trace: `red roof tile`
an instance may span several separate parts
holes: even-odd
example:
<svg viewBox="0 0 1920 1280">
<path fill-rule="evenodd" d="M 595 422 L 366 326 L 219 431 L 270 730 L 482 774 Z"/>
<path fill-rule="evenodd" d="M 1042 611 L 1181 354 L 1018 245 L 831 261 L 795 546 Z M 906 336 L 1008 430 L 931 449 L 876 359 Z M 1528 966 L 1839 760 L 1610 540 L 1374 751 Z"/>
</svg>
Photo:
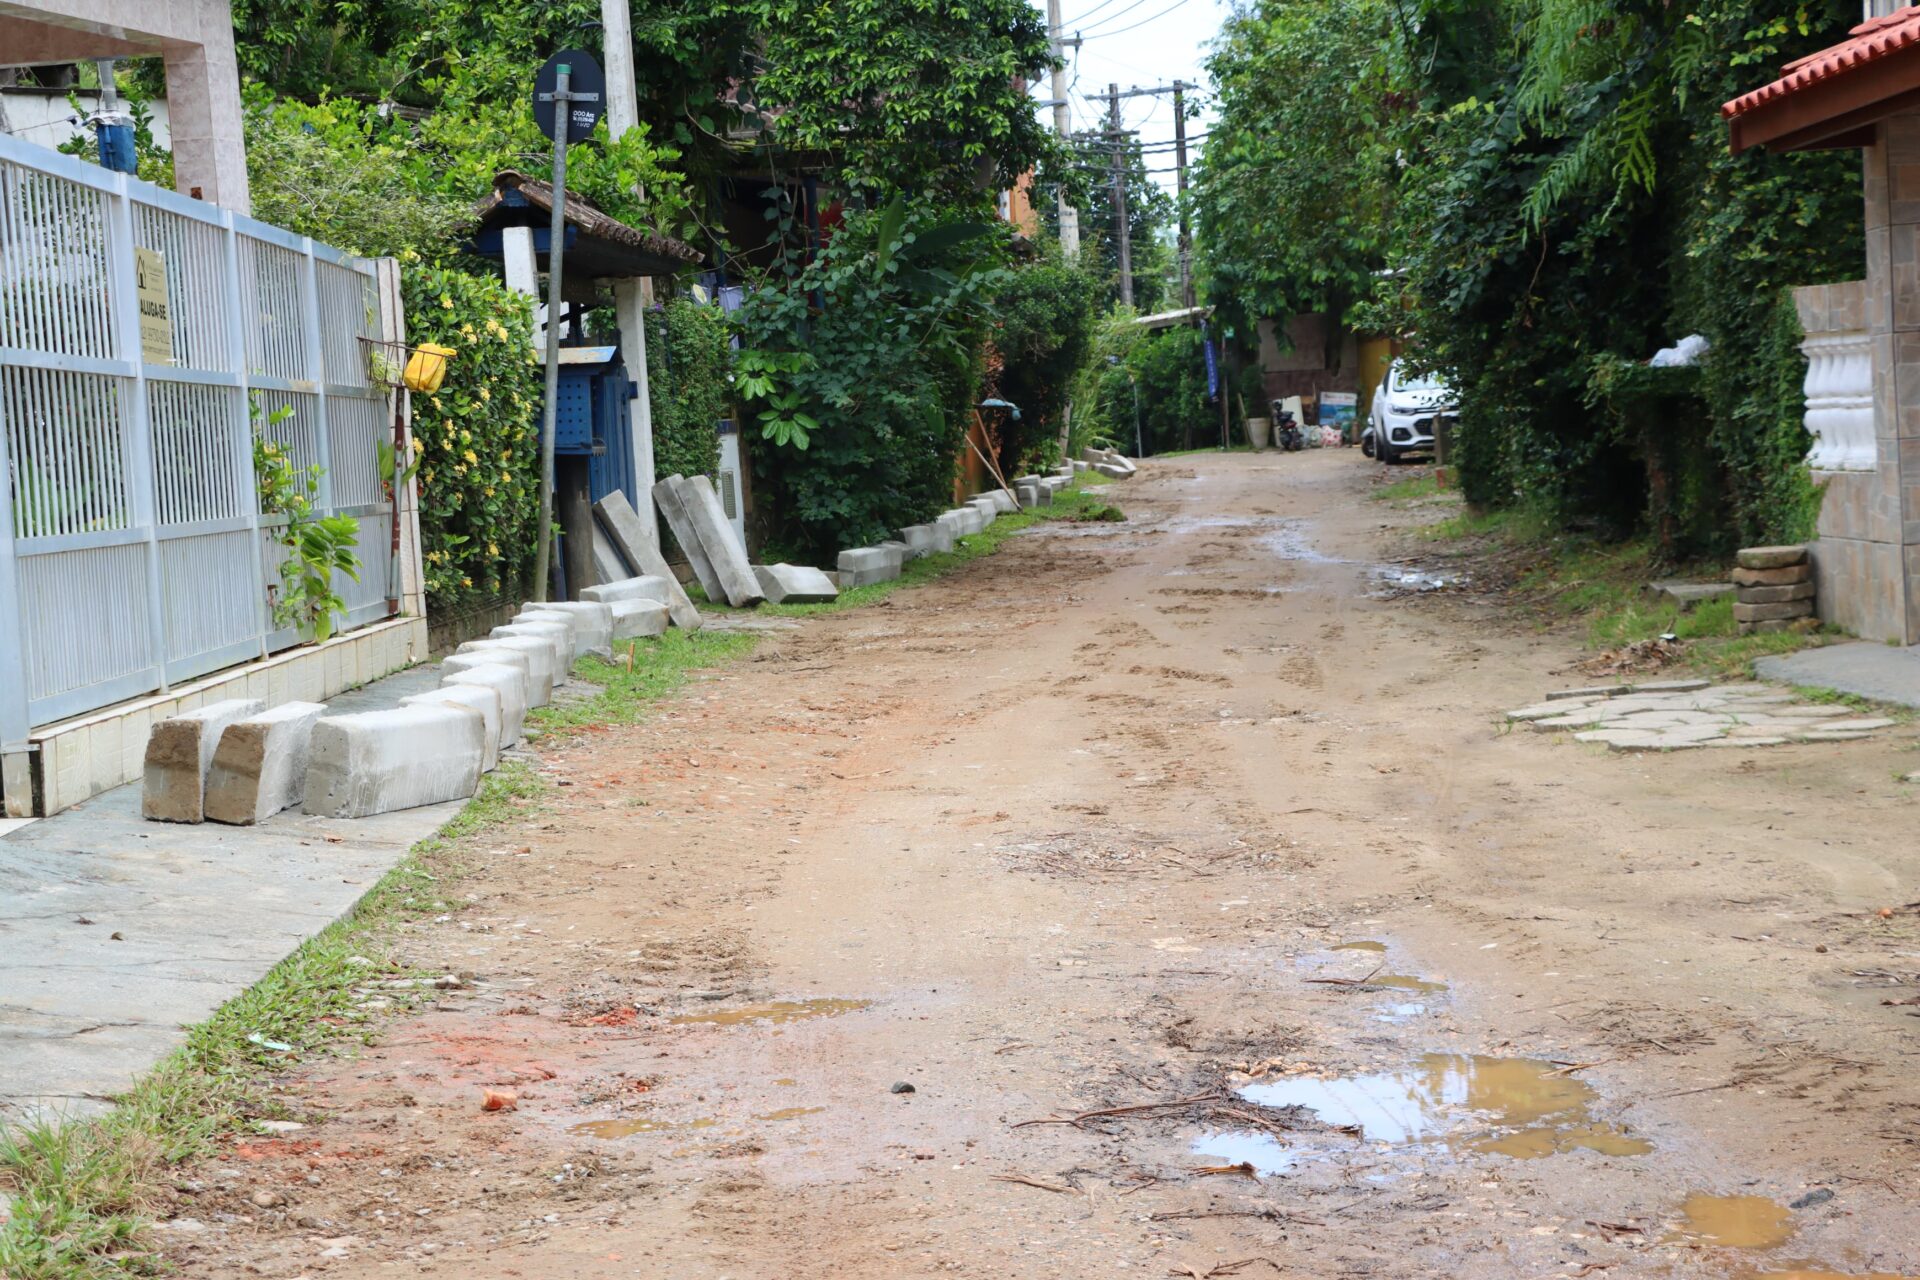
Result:
<svg viewBox="0 0 1920 1280">
<path fill-rule="evenodd" d="M 1903 49 L 1920 45 L 1920 7 L 1909 7 L 1885 16 L 1870 19 L 1851 29 L 1849 38 L 1831 47 L 1787 65 L 1782 78 L 1724 104 L 1720 113 L 1728 120 L 1811 85 L 1849 73 Z"/>
</svg>

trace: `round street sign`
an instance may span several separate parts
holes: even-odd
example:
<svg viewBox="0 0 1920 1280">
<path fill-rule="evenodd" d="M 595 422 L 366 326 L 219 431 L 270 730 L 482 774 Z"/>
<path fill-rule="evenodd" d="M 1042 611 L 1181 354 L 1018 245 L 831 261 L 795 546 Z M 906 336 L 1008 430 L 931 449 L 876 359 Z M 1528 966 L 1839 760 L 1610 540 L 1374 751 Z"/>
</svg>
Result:
<svg viewBox="0 0 1920 1280">
<path fill-rule="evenodd" d="M 543 134 L 551 140 L 555 137 L 556 104 L 552 98 L 557 82 L 557 68 L 564 64 L 570 69 L 568 142 L 584 139 L 605 114 L 605 75 L 594 56 L 584 50 L 564 50 L 551 56 L 539 71 L 534 88 L 533 107 L 536 121 Z"/>
</svg>

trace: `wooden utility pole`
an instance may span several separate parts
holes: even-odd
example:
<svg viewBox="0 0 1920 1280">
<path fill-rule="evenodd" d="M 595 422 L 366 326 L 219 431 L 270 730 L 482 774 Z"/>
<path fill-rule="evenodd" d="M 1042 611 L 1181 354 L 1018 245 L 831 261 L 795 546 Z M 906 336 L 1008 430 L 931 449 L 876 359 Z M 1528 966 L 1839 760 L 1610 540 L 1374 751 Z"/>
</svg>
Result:
<svg viewBox="0 0 1920 1280">
<path fill-rule="evenodd" d="M 1130 228 L 1127 206 L 1123 156 L 1125 139 L 1121 129 L 1120 92 L 1117 83 L 1110 82 L 1108 123 L 1111 145 L 1111 170 L 1112 200 L 1116 222 L 1120 300 L 1127 307 L 1133 306 L 1133 282 L 1131 264 Z"/>
</svg>

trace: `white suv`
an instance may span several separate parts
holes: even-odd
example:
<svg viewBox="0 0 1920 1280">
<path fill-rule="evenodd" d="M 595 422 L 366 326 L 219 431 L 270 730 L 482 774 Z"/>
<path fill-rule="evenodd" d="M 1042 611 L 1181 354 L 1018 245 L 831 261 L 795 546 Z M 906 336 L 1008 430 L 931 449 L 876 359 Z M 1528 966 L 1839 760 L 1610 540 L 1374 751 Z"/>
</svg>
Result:
<svg viewBox="0 0 1920 1280">
<path fill-rule="evenodd" d="M 1453 390 L 1435 377 L 1416 375 L 1399 359 L 1393 361 L 1374 394 L 1369 425 L 1374 456 L 1390 464 L 1408 452 L 1433 450 L 1435 422 L 1458 412 Z"/>
</svg>

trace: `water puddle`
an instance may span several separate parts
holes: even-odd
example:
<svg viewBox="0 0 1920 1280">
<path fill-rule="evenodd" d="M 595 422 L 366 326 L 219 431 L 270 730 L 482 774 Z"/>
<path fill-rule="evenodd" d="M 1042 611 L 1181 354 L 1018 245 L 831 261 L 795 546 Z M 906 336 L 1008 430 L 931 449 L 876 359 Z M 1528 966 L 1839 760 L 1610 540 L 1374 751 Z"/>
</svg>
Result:
<svg viewBox="0 0 1920 1280">
<path fill-rule="evenodd" d="M 1401 1002 L 1388 1005 L 1373 1014 L 1374 1021 L 1397 1025 L 1423 1015 L 1427 1012 L 1427 1007 L 1424 1003 L 1414 1002 Z"/>
<path fill-rule="evenodd" d="M 668 1020 L 671 1024 L 684 1025 L 694 1024 L 732 1026 L 761 1022 L 778 1025 L 819 1017 L 831 1017 L 871 1007 L 871 1000 L 837 998 L 815 998 L 799 1001 L 775 1001 L 734 1009 L 674 1016 Z"/>
<path fill-rule="evenodd" d="M 1358 951 L 1378 953 L 1385 953 L 1388 948 L 1384 942 L 1369 940 L 1356 940 L 1342 943 L 1329 948 L 1334 951 Z"/>
<path fill-rule="evenodd" d="M 1447 590 L 1463 585 L 1464 579 L 1454 575 L 1400 566 L 1376 565 L 1368 571 L 1375 588 L 1370 594 L 1376 597 L 1387 597 Z"/>
<path fill-rule="evenodd" d="M 1433 994 L 1444 993 L 1449 989 L 1447 984 L 1428 980 L 1409 975 L 1397 974 L 1379 974 L 1366 979 L 1365 985 L 1386 987 L 1414 992 L 1418 994 Z"/>
<path fill-rule="evenodd" d="M 1328 1125 L 1357 1127 L 1368 1140 L 1400 1144 L 1444 1141 L 1459 1149 L 1529 1159 L 1579 1149 L 1621 1156 L 1647 1154 L 1651 1145 L 1591 1116 L 1590 1108 L 1597 1096 L 1590 1086 L 1543 1060 L 1435 1053 L 1425 1055 L 1417 1066 L 1399 1071 L 1332 1079 L 1298 1077 L 1252 1083 L 1238 1090 L 1241 1096 L 1268 1107 L 1307 1107 Z"/>
<path fill-rule="evenodd" d="M 1716 1196 L 1695 1192 L 1687 1197 L 1681 1207 L 1683 1222 L 1673 1239 L 1681 1241 L 1745 1249 L 1773 1249 L 1783 1244 L 1795 1233 L 1790 1211 L 1776 1201 L 1760 1196 Z"/>
<path fill-rule="evenodd" d="M 720 1124 L 717 1118 L 705 1117 L 683 1122 L 669 1121 L 651 1117 L 630 1117 L 626 1118 L 586 1122 L 569 1127 L 568 1133 L 607 1139 L 620 1139 L 644 1133 L 707 1129 Z"/>
<path fill-rule="evenodd" d="M 1192 1154 L 1223 1165 L 1248 1164 L 1259 1175 L 1275 1175 L 1289 1170 L 1296 1161 L 1295 1154 L 1272 1136 L 1256 1132 L 1222 1132 L 1203 1135 L 1194 1141 L 1190 1149 Z"/>
<path fill-rule="evenodd" d="M 755 1115 L 754 1119 L 762 1121 L 783 1121 L 823 1112 L 826 1108 L 822 1106 L 812 1106 L 810 1107 L 792 1107 L 780 1109 L 772 1112 Z"/>
<path fill-rule="evenodd" d="M 1307 540 L 1305 526 L 1299 522 L 1287 522 L 1280 527 L 1260 536 L 1257 541 L 1261 548 L 1281 560 L 1319 564 L 1346 564 L 1352 562 L 1336 557 L 1330 556 L 1313 547 Z"/>
</svg>

